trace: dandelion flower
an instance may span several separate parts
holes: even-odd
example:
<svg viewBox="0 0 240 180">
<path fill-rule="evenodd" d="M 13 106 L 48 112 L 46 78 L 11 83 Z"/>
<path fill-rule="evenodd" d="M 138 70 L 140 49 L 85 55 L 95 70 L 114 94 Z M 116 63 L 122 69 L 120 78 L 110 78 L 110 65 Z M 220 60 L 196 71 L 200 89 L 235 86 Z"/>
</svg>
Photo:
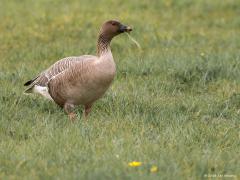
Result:
<svg viewBox="0 0 240 180">
<path fill-rule="evenodd" d="M 205 56 L 205 53 L 201 52 L 203 53 L 200 53 L 200 56 Z"/>
<path fill-rule="evenodd" d="M 156 166 L 152 166 L 150 170 L 150 172 L 152 172 L 153 173 L 158 171 L 158 167 Z"/>
<path fill-rule="evenodd" d="M 131 162 L 130 162 L 127 164 L 131 167 L 137 167 L 142 165 L 142 163 L 137 161 L 133 161 Z"/>
</svg>

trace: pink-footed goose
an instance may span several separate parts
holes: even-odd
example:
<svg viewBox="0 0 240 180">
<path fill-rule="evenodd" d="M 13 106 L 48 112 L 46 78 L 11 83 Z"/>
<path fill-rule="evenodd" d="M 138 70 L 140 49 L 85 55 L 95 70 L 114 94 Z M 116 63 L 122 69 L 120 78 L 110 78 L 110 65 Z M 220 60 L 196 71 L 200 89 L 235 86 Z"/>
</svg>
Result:
<svg viewBox="0 0 240 180">
<path fill-rule="evenodd" d="M 75 118 L 74 108 L 78 105 L 84 105 L 85 109 L 84 113 L 86 117 L 89 113 L 94 102 L 102 96 L 106 92 L 115 76 L 116 70 L 115 64 L 110 47 L 110 43 L 113 38 L 118 35 L 125 32 L 129 32 L 132 30 L 130 27 L 126 26 L 115 20 L 111 20 L 104 23 L 101 28 L 97 43 L 97 56 L 89 55 L 85 55 L 77 57 L 68 57 L 60 60 L 41 73 L 35 78 L 29 81 L 24 84 L 25 86 L 29 86 L 25 93 L 36 93 L 40 94 L 45 97 L 52 100 L 65 110 L 71 120 Z"/>
</svg>

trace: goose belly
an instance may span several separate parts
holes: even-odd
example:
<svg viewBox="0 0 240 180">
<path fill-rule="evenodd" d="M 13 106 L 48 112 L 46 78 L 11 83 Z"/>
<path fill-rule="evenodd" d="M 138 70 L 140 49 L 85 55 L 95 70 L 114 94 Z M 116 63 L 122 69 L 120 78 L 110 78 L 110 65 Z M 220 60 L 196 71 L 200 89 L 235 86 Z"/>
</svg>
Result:
<svg viewBox="0 0 240 180">
<path fill-rule="evenodd" d="M 102 83 L 101 80 L 92 80 L 91 82 L 90 78 L 87 82 L 79 82 L 76 84 L 70 84 L 66 85 L 63 87 L 59 84 L 57 89 L 49 88 L 50 90 L 51 97 L 53 97 L 54 101 L 61 106 L 63 106 L 66 102 L 71 103 L 77 105 L 84 105 L 92 103 L 98 99 L 103 96 L 103 95 L 109 87 L 112 81 L 109 80 L 108 82 Z"/>
<path fill-rule="evenodd" d="M 83 88 L 82 89 L 78 91 L 79 95 L 78 97 L 72 99 L 72 100 L 74 103 L 75 104 L 83 104 L 83 105 L 91 103 L 95 101 L 101 97 L 102 97 L 109 87 L 110 83 L 108 86 L 104 86 L 98 87 L 100 86 L 95 87 L 95 86 Z"/>
</svg>

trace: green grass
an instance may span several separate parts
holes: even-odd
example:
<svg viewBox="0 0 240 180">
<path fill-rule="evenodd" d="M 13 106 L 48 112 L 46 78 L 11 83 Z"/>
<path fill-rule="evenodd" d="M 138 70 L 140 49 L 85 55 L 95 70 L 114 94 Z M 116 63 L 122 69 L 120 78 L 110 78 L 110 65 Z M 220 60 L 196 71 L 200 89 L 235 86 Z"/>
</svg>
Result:
<svg viewBox="0 0 240 180">
<path fill-rule="evenodd" d="M 234 0 L 219 1 L 189 0 L 122 1 L 106 0 L 94 1 L 26 0 L 18 1 L 0 0 L 0 179 L 190 179 L 206 179 L 205 175 L 233 175 L 236 179 L 240 177 L 240 70 L 240 1 Z M 78 119 L 76 123 L 71 123 L 63 111 L 54 104 L 40 97 L 23 95 L 23 83 L 34 76 L 57 60 L 67 56 L 87 54 L 95 54 L 95 47 L 98 30 L 103 21 L 114 18 L 134 27 L 132 35 L 142 45 L 142 52 L 124 35 L 119 36 L 112 41 L 112 50 L 117 66 L 117 76 L 112 86 L 103 98 L 96 103 L 87 122 L 81 117 L 82 109 L 78 108 Z M 142 167 L 128 167 L 128 163 L 135 160 L 143 162 Z M 149 170 L 152 165 L 158 166 L 158 172 L 150 174 Z"/>
</svg>

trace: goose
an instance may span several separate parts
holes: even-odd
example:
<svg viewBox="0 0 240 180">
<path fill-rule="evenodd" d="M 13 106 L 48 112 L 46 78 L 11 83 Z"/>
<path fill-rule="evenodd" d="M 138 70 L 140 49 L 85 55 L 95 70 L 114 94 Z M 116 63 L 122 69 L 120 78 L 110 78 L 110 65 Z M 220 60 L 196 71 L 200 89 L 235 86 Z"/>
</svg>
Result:
<svg viewBox="0 0 240 180">
<path fill-rule="evenodd" d="M 75 108 L 80 105 L 84 105 L 84 116 L 87 117 L 91 110 L 93 103 L 104 95 L 112 82 L 116 73 L 116 67 L 110 47 L 111 40 L 118 35 L 125 32 L 129 33 L 132 29 L 131 27 L 127 26 L 116 20 L 108 20 L 101 27 L 97 42 L 97 55 L 87 55 L 68 57 L 61 59 L 34 78 L 26 82 L 23 86 L 28 86 L 24 93 L 35 93 L 53 101 L 62 108 L 68 115 L 70 120 L 74 120 L 76 117 Z"/>
</svg>

